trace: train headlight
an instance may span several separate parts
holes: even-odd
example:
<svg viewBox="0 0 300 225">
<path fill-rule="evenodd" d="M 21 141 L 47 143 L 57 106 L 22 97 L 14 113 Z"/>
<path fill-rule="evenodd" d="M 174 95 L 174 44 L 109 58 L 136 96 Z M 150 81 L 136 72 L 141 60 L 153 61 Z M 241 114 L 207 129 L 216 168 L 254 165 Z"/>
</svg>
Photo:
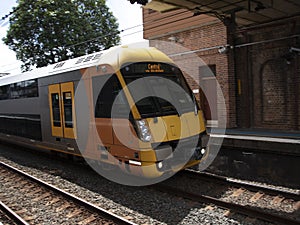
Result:
<svg viewBox="0 0 300 225">
<path fill-rule="evenodd" d="M 201 154 L 204 155 L 206 151 L 206 149 L 204 148 L 201 149 Z"/>
<path fill-rule="evenodd" d="M 146 142 L 150 142 L 152 137 L 151 136 L 151 135 L 148 124 L 146 120 L 139 120 L 137 121 L 136 122 L 137 126 L 139 135 L 139 137 L 142 141 Z"/>
<path fill-rule="evenodd" d="M 159 169 L 162 169 L 163 165 L 162 162 L 159 162 L 157 165 Z"/>
</svg>

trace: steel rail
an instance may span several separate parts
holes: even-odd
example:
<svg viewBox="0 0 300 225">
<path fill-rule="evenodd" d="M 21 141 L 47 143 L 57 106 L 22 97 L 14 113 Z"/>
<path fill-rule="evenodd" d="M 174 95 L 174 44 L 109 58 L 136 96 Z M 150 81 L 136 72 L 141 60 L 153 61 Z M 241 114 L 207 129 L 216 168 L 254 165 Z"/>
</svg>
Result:
<svg viewBox="0 0 300 225">
<path fill-rule="evenodd" d="M 170 193 L 177 196 L 191 200 L 200 202 L 205 203 L 213 204 L 219 207 L 228 209 L 238 213 L 267 221 L 275 223 L 278 223 L 288 225 L 300 225 L 300 221 L 298 221 L 282 216 L 262 211 L 261 209 L 258 209 L 252 206 L 239 205 L 239 204 L 227 202 L 210 196 L 196 194 L 184 191 L 181 190 L 170 186 L 161 184 L 156 184 L 158 185 L 151 186 L 155 189 L 165 193 Z"/>
<path fill-rule="evenodd" d="M 56 187 L 43 181 L 28 174 L 14 167 L 2 162 L 0 162 L 0 166 L 1 166 L 18 174 L 23 176 L 32 181 L 46 188 L 47 189 L 52 191 L 66 198 L 83 207 L 94 213 L 98 214 L 99 216 L 112 221 L 117 224 L 124 225 L 136 225 L 136 224 L 119 216 L 104 209 L 88 202 L 83 199 L 80 198 L 67 192 Z"/>
<path fill-rule="evenodd" d="M 15 224 L 22 225 L 30 225 L 16 213 L 5 204 L 1 201 L 0 202 L 0 210 L 6 214 L 4 215 L 7 215 L 9 219 L 13 221 Z"/>
<path fill-rule="evenodd" d="M 265 186 L 263 185 L 250 183 L 245 181 L 230 178 L 218 175 L 207 173 L 195 171 L 190 169 L 186 169 L 186 170 L 179 172 L 185 176 L 188 176 L 193 179 L 201 179 L 220 184 L 232 185 L 230 186 L 235 187 L 241 187 L 246 189 L 250 191 L 261 192 L 265 193 L 269 195 L 276 195 L 295 200 L 296 201 L 300 201 L 300 192 L 296 193 L 287 191 Z"/>
</svg>

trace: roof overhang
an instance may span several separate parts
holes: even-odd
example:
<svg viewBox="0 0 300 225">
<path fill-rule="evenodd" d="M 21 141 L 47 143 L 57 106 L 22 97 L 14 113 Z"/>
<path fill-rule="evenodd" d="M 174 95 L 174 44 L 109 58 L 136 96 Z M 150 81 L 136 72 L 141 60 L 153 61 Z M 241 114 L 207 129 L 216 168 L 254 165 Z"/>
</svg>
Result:
<svg viewBox="0 0 300 225">
<path fill-rule="evenodd" d="M 162 13 L 175 10 L 181 8 L 186 9 L 195 13 L 195 15 L 206 14 L 223 18 L 229 17 L 233 15 L 235 16 L 236 22 L 239 26 L 244 26 L 256 24 L 260 24 L 276 20 L 287 18 L 298 15 L 300 15 L 300 0 L 149 0 L 147 4 L 143 7 L 150 9 L 161 12 Z"/>
</svg>

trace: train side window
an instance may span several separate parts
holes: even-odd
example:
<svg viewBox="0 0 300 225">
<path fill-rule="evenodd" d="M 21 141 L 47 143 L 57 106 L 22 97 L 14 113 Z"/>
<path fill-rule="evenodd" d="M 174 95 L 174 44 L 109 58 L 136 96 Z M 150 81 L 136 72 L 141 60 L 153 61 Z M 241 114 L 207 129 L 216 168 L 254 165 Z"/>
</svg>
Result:
<svg viewBox="0 0 300 225">
<path fill-rule="evenodd" d="M 15 83 L 14 83 L 0 87 L 0 100 L 13 99 L 29 98 L 34 97 L 38 97 L 38 81 L 37 79 L 33 79 L 31 80 L 23 81 Z"/>
<path fill-rule="evenodd" d="M 67 128 L 73 128 L 73 124 L 72 107 L 72 93 L 70 92 L 63 92 L 63 102 L 64 110 L 65 126 Z"/>
<path fill-rule="evenodd" d="M 52 105 L 53 121 L 53 126 L 57 127 L 61 127 L 61 121 L 60 110 L 59 97 L 59 93 L 54 93 L 52 94 L 51 95 Z"/>
<path fill-rule="evenodd" d="M 9 97 L 10 99 L 14 99 L 18 98 L 17 85 L 15 84 L 10 84 L 9 89 Z"/>
<path fill-rule="evenodd" d="M 5 86 L 1 86 L 0 89 L 0 100 L 5 100 L 9 98 L 9 85 L 3 85 Z"/>
<path fill-rule="evenodd" d="M 138 78 L 141 85 L 137 85 L 134 89 L 130 87 L 130 91 L 133 97 L 134 98 L 135 98 L 141 95 L 144 96 L 149 96 L 142 99 L 141 99 L 135 103 L 141 115 L 141 116 L 145 117 L 154 116 L 158 114 L 159 114 L 159 109 L 156 105 L 155 103 L 155 99 L 151 93 L 144 79 L 141 79 L 140 80 L 141 76 L 131 76 L 133 77 L 128 76 L 124 78 L 128 84 L 137 80 Z"/>
<path fill-rule="evenodd" d="M 23 81 L 21 82 L 19 82 L 15 83 L 14 88 L 15 88 L 16 98 L 22 98 L 24 97 L 24 93 L 25 89 L 24 86 L 25 82 Z"/>
<path fill-rule="evenodd" d="M 111 75 L 94 77 L 93 80 L 94 99 L 97 99 L 95 107 L 95 118 L 110 118 L 112 117 L 117 118 L 128 118 L 129 106 L 126 98 L 123 92 L 119 93 L 122 89 L 121 85 L 115 74 Z M 96 92 L 101 86 L 103 86 L 98 96 Z M 112 116 L 112 111 L 113 103 L 115 108 L 115 112 Z M 103 85 L 104 82 L 104 87 Z"/>
<path fill-rule="evenodd" d="M 24 97 L 28 98 L 31 97 L 38 97 L 38 80 L 36 79 L 32 79 L 34 80 L 28 80 L 24 82 Z"/>
</svg>

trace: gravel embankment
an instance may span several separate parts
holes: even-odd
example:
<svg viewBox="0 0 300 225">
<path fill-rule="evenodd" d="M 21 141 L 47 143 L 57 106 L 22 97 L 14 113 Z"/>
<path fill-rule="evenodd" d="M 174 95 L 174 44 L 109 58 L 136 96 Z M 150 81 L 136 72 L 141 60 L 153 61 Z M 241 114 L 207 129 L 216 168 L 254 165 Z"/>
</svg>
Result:
<svg viewBox="0 0 300 225">
<path fill-rule="evenodd" d="M 213 224 L 269 224 L 261 221 L 250 219 L 244 216 L 229 213 L 224 209 L 209 206 L 173 196 L 169 194 L 159 192 L 146 187 L 133 187 L 120 185 L 107 180 L 91 170 L 88 166 L 78 163 L 70 162 L 33 151 L 28 151 L 15 147 L 9 147 L 0 145 L 0 160 L 18 168 L 34 176 L 69 192 L 75 195 L 127 219 L 138 224 Z M 185 184 L 175 184 L 178 185 L 187 185 Z M 228 217 L 223 215 L 228 214 Z"/>
</svg>

